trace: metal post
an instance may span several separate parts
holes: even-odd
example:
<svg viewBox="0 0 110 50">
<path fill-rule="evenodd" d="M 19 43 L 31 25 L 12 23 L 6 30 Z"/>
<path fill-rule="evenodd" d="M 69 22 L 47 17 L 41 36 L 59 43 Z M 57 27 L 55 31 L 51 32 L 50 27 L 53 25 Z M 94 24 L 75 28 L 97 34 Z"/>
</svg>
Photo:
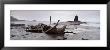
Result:
<svg viewBox="0 0 110 50">
<path fill-rule="evenodd" d="M 51 15 L 50 17 L 50 26 L 51 24 Z"/>
</svg>

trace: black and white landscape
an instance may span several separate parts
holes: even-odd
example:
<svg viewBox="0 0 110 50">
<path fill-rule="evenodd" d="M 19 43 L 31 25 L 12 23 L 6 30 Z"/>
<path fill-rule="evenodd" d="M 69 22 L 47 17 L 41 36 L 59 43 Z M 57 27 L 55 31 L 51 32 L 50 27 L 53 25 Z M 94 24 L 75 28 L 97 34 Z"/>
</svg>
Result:
<svg viewBox="0 0 110 50">
<path fill-rule="evenodd" d="M 10 21 L 11 21 L 10 26 L 10 39 L 13 40 L 100 40 L 100 11 L 98 10 L 11 10 Z"/>
</svg>

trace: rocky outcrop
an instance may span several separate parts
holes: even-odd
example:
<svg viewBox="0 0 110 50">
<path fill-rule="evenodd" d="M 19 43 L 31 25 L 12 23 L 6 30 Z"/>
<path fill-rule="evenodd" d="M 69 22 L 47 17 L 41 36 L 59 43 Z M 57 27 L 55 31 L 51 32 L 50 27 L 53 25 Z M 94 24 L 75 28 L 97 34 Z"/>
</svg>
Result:
<svg viewBox="0 0 110 50">
<path fill-rule="evenodd" d="M 11 15 L 11 19 L 10 17 L 11 21 L 18 21 L 18 19 L 17 19 L 12 16 Z"/>
</svg>

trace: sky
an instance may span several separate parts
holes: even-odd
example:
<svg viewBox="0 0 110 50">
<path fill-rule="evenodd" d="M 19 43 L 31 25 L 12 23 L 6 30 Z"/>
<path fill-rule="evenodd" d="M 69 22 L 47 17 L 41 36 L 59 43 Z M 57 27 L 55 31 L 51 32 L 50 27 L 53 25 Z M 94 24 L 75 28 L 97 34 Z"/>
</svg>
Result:
<svg viewBox="0 0 110 50">
<path fill-rule="evenodd" d="M 74 18 L 77 13 L 78 16 L 80 21 L 100 21 L 100 11 L 98 10 L 12 10 L 10 11 L 11 15 L 9 16 L 13 16 L 13 17 L 18 19 L 21 20 L 26 20 L 33 21 L 31 20 L 42 21 L 49 21 L 49 18 L 51 15 L 52 19 L 50 20 L 55 21 L 59 20 L 62 21 L 74 21 Z"/>
</svg>

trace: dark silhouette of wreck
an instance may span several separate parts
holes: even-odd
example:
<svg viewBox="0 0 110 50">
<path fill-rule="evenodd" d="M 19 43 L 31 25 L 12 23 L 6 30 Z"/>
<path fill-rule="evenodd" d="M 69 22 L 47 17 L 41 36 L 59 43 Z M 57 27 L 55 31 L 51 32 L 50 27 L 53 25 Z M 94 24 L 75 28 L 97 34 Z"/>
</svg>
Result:
<svg viewBox="0 0 110 50">
<path fill-rule="evenodd" d="M 78 22 L 78 16 L 76 15 L 74 19 L 74 22 Z"/>
<path fill-rule="evenodd" d="M 82 22 L 78 20 L 78 15 L 76 15 L 74 19 L 74 21 L 66 21 L 72 23 L 71 25 L 79 25 L 85 23 L 86 25 L 86 22 Z"/>
</svg>

